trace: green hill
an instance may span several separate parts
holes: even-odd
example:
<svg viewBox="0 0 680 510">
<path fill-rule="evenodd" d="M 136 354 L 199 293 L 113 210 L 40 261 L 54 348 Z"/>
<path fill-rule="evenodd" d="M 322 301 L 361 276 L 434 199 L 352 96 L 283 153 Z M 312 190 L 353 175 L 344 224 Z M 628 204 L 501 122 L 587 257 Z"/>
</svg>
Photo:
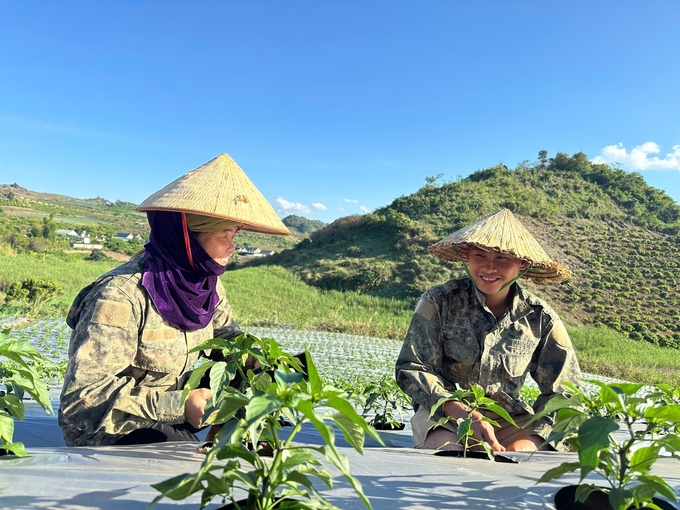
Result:
<svg viewBox="0 0 680 510">
<path fill-rule="evenodd" d="M 313 220 L 296 215 L 291 214 L 282 219 L 283 223 L 290 229 L 293 234 L 304 235 L 310 234 L 315 231 L 320 230 L 328 224 L 318 220 Z"/>
<path fill-rule="evenodd" d="M 306 282 L 320 288 L 367 293 L 378 296 L 415 299 L 427 288 L 460 273 L 460 268 L 440 261 L 427 253 L 427 246 L 461 227 L 503 208 L 511 209 L 543 245 L 551 256 L 572 269 L 574 277 L 565 284 L 537 286 L 527 283 L 528 287 L 553 305 L 568 323 L 590 325 L 605 325 L 636 339 L 664 346 L 680 347 L 680 280 L 677 276 L 680 263 L 680 207 L 662 191 L 647 185 L 641 175 L 590 162 L 584 153 L 558 155 L 512 169 L 502 165 L 478 171 L 464 179 L 439 185 L 431 179 L 415 193 L 397 198 L 393 203 L 370 214 L 340 218 L 290 249 L 251 264 L 280 265 L 294 272 Z"/>
</svg>

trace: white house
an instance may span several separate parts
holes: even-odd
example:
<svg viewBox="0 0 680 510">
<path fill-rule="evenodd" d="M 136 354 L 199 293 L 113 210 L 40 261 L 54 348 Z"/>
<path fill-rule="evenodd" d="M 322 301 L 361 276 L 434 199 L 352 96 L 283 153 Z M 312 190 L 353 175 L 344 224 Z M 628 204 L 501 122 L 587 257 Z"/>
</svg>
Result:
<svg viewBox="0 0 680 510">
<path fill-rule="evenodd" d="M 113 239 L 116 239 L 124 241 L 129 241 L 133 239 L 137 239 L 141 240 L 142 239 L 140 235 L 138 234 L 128 233 L 122 232 L 124 233 L 119 233 L 114 236 Z"/>
<path fill-rule="evenodd" d="M 76 231 L 74 230 L 57 229 L 55 232 L 57 235 L 67 237 L 70 239 L 80 239 L 80 237 Z"/>
</svg>

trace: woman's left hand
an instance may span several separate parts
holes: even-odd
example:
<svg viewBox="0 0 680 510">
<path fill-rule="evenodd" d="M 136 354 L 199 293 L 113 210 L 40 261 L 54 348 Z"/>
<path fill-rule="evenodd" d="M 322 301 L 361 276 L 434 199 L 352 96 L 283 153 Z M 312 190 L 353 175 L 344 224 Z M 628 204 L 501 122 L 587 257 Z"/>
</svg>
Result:
<svg viewBox="0 0 680 510">
<path fill-rule="evenodd" d="M 185 402 L 184 411 L 186 421 L 193 426 L 197 428 L 201 425 L 205 408 L 207 401 L 211 398 L 212 394 L 211 390 L 206 388 L 198 388 L 189 392 L 189 394 Z"/>
</svg>

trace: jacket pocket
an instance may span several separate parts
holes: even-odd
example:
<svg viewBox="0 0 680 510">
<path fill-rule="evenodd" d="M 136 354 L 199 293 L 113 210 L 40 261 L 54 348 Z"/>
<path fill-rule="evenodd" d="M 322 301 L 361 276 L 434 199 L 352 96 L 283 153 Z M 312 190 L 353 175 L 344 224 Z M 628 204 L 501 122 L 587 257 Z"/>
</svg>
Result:
<svg viewBox="0 0 680 510">
<path fill-rule="evenodd" d="M 444 332 L 445 338 L 443 348 L 445 355 L 449 358 L 464 365 L 472 365 L 477 361 L 479 354 L 479 344 L 469 328 L 465 327 L 453 327 Z"/>
<path fill-rule="evenodd" d="M 501 362 L 506 372 L 512 377 L 520 377 L 525 374 L 530 364 L 537 344 L 533 340 L 521 339 L 510 339 L 502 347 L 500 356 Z"/>
<path fill-rule="evenodd" d="M 135 365 L 140 368 L 147 370 L 169 374 L 180 374 L 185 365 L 187 356 L 187 347 L 184 332 L 173 328 L 165 327 L 166 328 L 146 329 L 143 330 L 139 341 L 137 353 L 135 360 Z"/>
</svg>

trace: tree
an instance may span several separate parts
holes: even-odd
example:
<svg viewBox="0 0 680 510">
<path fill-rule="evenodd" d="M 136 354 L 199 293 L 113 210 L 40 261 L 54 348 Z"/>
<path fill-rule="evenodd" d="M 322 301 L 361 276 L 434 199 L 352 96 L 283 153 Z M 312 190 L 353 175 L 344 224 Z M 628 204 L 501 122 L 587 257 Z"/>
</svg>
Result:
<svg viewBox="0 0 680 510">
<path fill-rule="evenodd" d="M 548 151 L 544 149 L 538 152 L 539 169 L 544 170 L 547 168 L 548 158 Z"/>
<path fill-rule="evenodd" d="M 43 217 L 42 233 L 42 237 L 49 240 L 54 240 L 56 235 L 56 225 L 54 222 L 54 214 L 50 214 L 49 217 Z"/>
<path fill-rule="evenodd" d="M 443 177 L 443 173 L 440 173 L 434 176 L 427 176 L 425 177 L 426 185 L 425 187 L 437 187 Z"/>
</svg>

